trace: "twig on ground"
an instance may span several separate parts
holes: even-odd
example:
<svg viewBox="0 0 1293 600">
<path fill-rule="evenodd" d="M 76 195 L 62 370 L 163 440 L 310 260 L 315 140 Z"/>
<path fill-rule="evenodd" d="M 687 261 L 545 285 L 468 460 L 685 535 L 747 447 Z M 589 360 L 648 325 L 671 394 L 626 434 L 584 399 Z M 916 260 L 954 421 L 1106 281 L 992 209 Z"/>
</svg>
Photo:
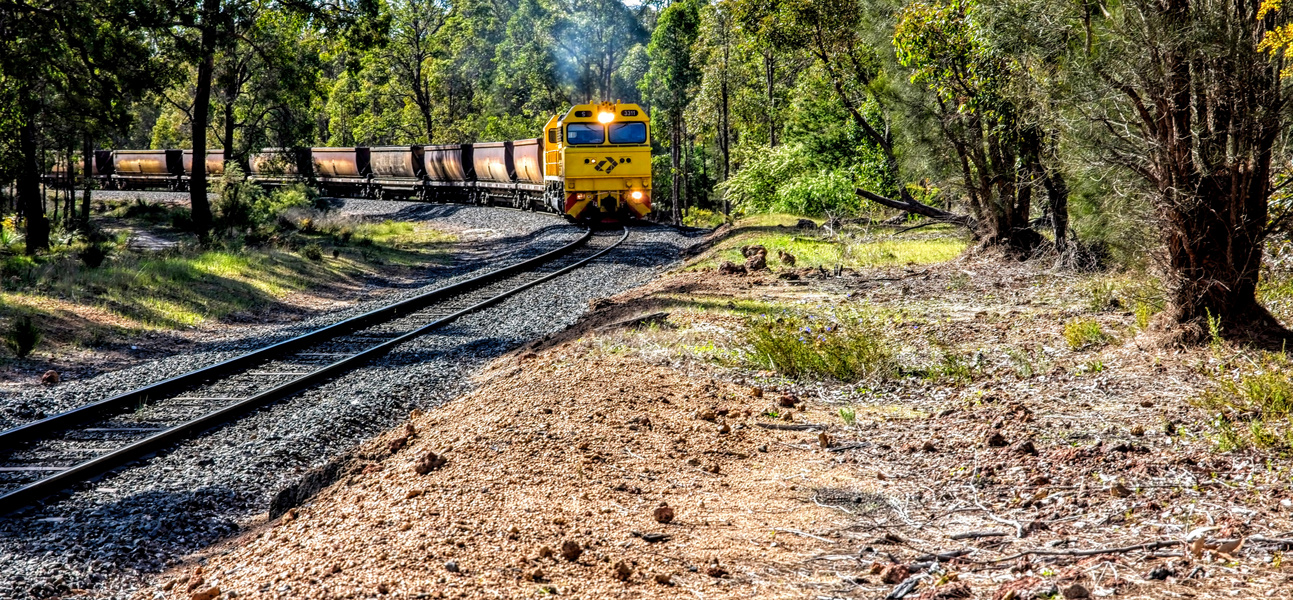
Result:
<svg viewBox="0 0 1293 600">
<path fill-rule="evenodd" d="M 835 544 L 835 541 L 802 531 L 792 529 L 774 528 L 773 531 L 777 532 L 788 533 L 807 537 L 831 544 Z"/>
<path fill-rule="evenodd" d="M 1084 549 L 1062 550 L 1034 549 L 1026 550 L 1016 554 L 1004 557 L 982 561 L 973 561 L 983 564 L 1011 561 L 1025 556 L 1034 555 L 1059 556 L 1092 556 L 1106 554 L 1117 554 L 1142 550 L 1154 550 L 1160 548 L 1176 546 L 1185 543 L 1179 540 L 1170 540 L 1145 543 L 1136 545 L 1102 549 Z"/>
<path fill-rule="evenodd" d="M 1007 532 L 995 531 L 974 531 L 950 535 L 949 539 L 954 540 L 971 539 L 975 539 L 987 537 L 1001 537 L 1007 535 Z"/>
<path fill-rule="evenodd" d="M 1016 530 L 1016 536 L 1020 538 L 1024 537 L 1024 528 L 1019 522 L 1006 519 L 997 516 L 977 499 L 977 490 L 971 484 L 970 488 L 974 493 L 974 502 L 977 507 L 982 510 L 989 519 L 1002 524 L 1013 526 Z"/>
<path fill-rule="evenodd" d="M 816 429 L 825 429 L 827 426 L 823 424 L 809 424 L 791 425 L 771 423 L 755 422 L 756 426 L 766 429 L 784 431 L 804 431 Z"/>
</svg>

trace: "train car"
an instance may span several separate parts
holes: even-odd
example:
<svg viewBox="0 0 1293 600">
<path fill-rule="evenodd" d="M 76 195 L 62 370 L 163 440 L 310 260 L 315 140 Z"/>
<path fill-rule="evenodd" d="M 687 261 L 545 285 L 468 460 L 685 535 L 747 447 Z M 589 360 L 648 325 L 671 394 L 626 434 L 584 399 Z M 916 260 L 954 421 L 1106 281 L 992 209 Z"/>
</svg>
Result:
<svg viewBox="0 0 1293 600">
<path fill-rule="evenodd" d="M 408 198 L 420 194 L 426 179 L 425 152 L 423 146 L 396 146 L 392 147 L 374 147 L 369 149 L 370 156 L 369 163 L 372 176 L 371 185 L 372 195 L 381 199 Z"/>
<path fill-rule="evenodd" d="M 224 175 L 225 167 L 224 151 L 220 149 L 206 151 L 205 157 L 205 171 L 208 183 L 220 178 Z M 183 178 L 183 188 L 187 190 L 192 176 L 194 161 L 193 149 L 182 150 Z"/>
<path fill-rule="evenodd" d="M 250 179 L 268 187 L 272 187 L 309 182 L 313 177 L 312 151 L 308 148 L 266 148 L 261 152 L 253 155 L 249 162 Z"/>
<path fill-rule="evenodd" d="M 475 191 L 476 175 L 474 157 L 474 146 L 470 144 L 453 144 L 428 146 L 424 147 L 424 168 L 426 179 L 421 198 L 430 201 L 448 201 L 467 202 L 476 200 Z"/>
<path fill-rule="evenodd" d="M 325 195 L 366 197 L 370 195 L 371 174 L 370 165 L 370 149 L 366 147 L 333 148 L 316 147 L 310 149 L 314 176 L 321 193 Z"/>
<path fill-rule="evenodd" d="M 183 188 L 184 169 L 182 151 L 177 149 L 165 149 L 161 150 L 118 150 L 113 152 L 113 173 L 110 178 L 111 186 L 118 189 L 131 189 L 151 187 L 164 187 L 170 190 L 179 190 Z"/>
<path fill-rule="evenodd" d="M 573 219 L 600 221 L 646 217 L 651 211 L 651 167 L 649 119 L 638 105 L 604 102 L 599 104 L 583 104 L 574 106 L 564 115 L 553 117 L 544 128 L 548 149 L 545 153 L 545 205 Z"/>
</svg>

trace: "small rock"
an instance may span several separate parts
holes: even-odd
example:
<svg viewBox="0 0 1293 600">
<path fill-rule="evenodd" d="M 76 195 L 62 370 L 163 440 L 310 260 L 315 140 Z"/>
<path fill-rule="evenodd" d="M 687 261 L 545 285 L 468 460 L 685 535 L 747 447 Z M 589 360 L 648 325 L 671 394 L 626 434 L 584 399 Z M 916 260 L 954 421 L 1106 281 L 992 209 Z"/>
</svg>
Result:
<svg viewBox="0 0 1293 600">
<path fill-rule="evenodd" d="M 620 581 L 628 581 L 632 574 L 632 569 L 625 561 L 617 561 L 612 568 L 612 577 Z"/>
<path fill-rule="evenodd" d="M 1166 435 L 1172 436 L 1176 435 L 1177 431 L 1176 425 L 1173 421 L 1169 420 L 1164 422 L 1163 430 Z"/>
<path fill-rule="evenodd" d="M 61 380 L 58 372 L 54 370 L 47 370 L 41 377 L 40 381 L 44 385 L 50 386 L 58 384 Z"/>
<path fill-rule="evenodd" d="M 1153 580 L 1166 580 L 1167 578 L 1176 575 L 1175 571 L 1165 567 L 1161 566 L 1153 569 L 1147 576 L 1148 579 Z"/>
<path fill-rule="evenodd" d="M 1008 445 L 1007 440 L 998 432 L 994 431 L 987 437 L 986 442 L 989 447 L 1004 447 Z"/>
<path fill-rule="evenodd" d="M 742 246 L 741 249 L 742 256 L 746 258 L 761 254 L 766 256 L 767 252 L 766 246 L 757 245 L 750 245 Z"/>
<path fill-rule="evenodd" d="M 730 574 L 726 569 L 718 565 L 712 565 L 705 570 L 706 574 L 714 578 L 721 578 L 726 577 Z"/>
<path fill-rule="evenodd" d="M 532 570 L 524 572 L 523 577 L 526 581 L 541 583 L 547 580 L 544 573 L 539 567 Z"/>
<path fill-rule="evenodd" d="M 795 406 L 798 402 L 798 398 L 793 394 L 785 393 L 780 396 L 778 403 L 781 407 L 790 408 Z"/>
<path fill-rule="evenodd" d="M 376 587 L 377 593 L 384 595 L 389 593 L 389 588 L 388 584 L 384 583 L 379 583 Z"/>
<path fill-rule="evenodd" d="M 895 584 L 900 583 L 905 580 L 910 576 L 910 570 L 908 566 L 904 564 L 891 564 L 884 567 L 879 574 L 882 581 L 887 584 Z"/>
<path fill-rule="evenodd" d="M 190 600 L 212 600 L 220 595 L 221 591 L 219 587 L 211 587 L 205 590 L 195 592 L 190 595 Z"/>
<path fill-rule="evenodd" d="M 675 510 L 666 504 L 662 504 L 653 511 L 653 517 L 658 523 L 667 524 L 671 522 L 675 517 Z"/>
<path fill-rule="evenodd" d="M 727 434 L 731 433 L 732 429 L 730 425 L 725 422 L 720 427 L 718 431 L 719 434 Z"/>
<path fill-rule="evenodd" d="M 404 448 L 408 441 L 408 437 L 404 436 L 391 440 L 388 445 L 389 452 L 393 454 Z"/>
<path fill-rule="evenodd" d="M 1116 482 L 1110 489 L 1110 494 L 1117 498 L 1124 498 L 1132 495 L 1133 492 L 1120 482 Z"/>
<path fill-rule="evenodd" d="M 1140 402 L 1140 406 L 1146 408 L 1150 408 L 1154 406 L 1154 402 L 1151 400 L 1147 399 Z"/>
<path fill-rule="evenodd" d="M 706 408 L 701 411 L 697 414 L 697 418 L 707 421 L 714 421 L 718 418 L 716 412 L 712 409 Z"/>
<path fill-rule="evenodd" d="M 768 447 L 766 444 L 762 444 L 757 447 L 757 451 L 764 453 L 768 452 Z"/>
<path fill-rule="evenodd" d="M 727 274 L 732 275 L 745 274 L 747 271 L 744 265 L 738 265 L 730 261 L 725 261 L 718 267 L 718 272 L 721 274 Z"/>
<path fill-rule="evenodd" d="M 764 394 L 763 388 L 759 387 L 752 387 L 750 391 L 751 395 L 755 398 L 762 398 Z"/>
<path fill-rule="evenodd" d="M 1024 440 L 1015 444 L 1012 448 L 1012 451 L 1017 454 L 1034 456 L 1038 454 L 1038 451 L 1032 441 L 1028 440 Z"/>
<path fill-rule="evenodd" d="M 1073 600 L 1089 598 L 1090 594 L 1088 590 L 1081 584 L 1075 583 L 1062 589 L 1061 592 L 1063 596 L 1066 600 Z"/>
<path fill-rule="evenodd" d="M 438 455 L 434 452 L 429 451 L 414 467 L 415 472 L 420 475 L 424 475 L 445 465 L 448 461 L 442 456 Z"/>
<path fill-rule="evenodd" d="M 716 463 L 706 466 L 704 470 L 711 473 L 716 474 L 720 474 L 720 466 Z"/>
<path fill-rule="evenodd" d="M 1131 435 L 1136 436 L 1143 436 L 1145 433 L 1145 429 L 1143 425 L 1137 424 L 1132 427 L 1130 431 Z"/>
<path fill-rule="evenodd" d="M 663 585 L 673 585 L 672 575 L 665 573 L 656 573 L 653 577 L 654 581 L 658 584 Z"/>
<path fill-rule="evenodd" d="M 563 541 L 561 548 L 561 554 L 564 559 L 571 562 L 577 561 L 584 551 L 578 542 L 571 540 Z"/>
<path fill-rule="evenodd" d="M 445 563 L 445 568 L 448 572 L 455 573 L 459 573 L 460 569 L 458 563 L 455 561 L 450 560 Z"/>
<path fill-rule="evenodd" d="M 689 466 L 699 466 L 701 462 L 698 458 L 694 457 L 690 457 L 686 462 Z"/>
<path fill-rule="evenodd" d="M 817 437 L 820 448 L 829 448 L 833 446 L 833 440 L 831 436 L 824 431 L 818 433 Z"/>
<path fill-rule="evenodd" d="M 922 451 L 928 453 L 935 453 L 938 451 L 936 446 L 934 445 L 932 441 L 926 440 L 923 444 L 921 448 Z"/>
<path fill-rule="evenodd" d="M 745 265 L 746 271 L 757 271 L 767 269 L 766 255 L 761 253 L 755 254 L 747 258 Z"/>
<path fill-rule="evenodd" d="M 551 558 L 556 554 L 551 548 L 547 546 L 540 547 L 539 554 L 540 558 Z"/>
<path fill-rule="evenodd" d="M 410 489 L 406 494 L 405 499 L 413 499 L 423 494 L 423 490 L 419 489 Z"/>
</svg>

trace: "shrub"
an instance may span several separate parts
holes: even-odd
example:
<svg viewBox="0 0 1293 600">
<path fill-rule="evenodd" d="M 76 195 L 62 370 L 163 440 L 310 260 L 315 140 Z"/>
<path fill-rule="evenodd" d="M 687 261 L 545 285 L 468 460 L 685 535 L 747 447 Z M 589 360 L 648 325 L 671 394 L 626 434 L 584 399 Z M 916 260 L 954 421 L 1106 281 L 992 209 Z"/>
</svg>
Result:
<svg viewBox="0 0 1293 600">
<path fill-rule="evenodd" d="M 833 378 L 842 381 L 857 381 L 867 377 L 887 378 L 897 372 L 896 362 L 884 336 L 875 323 L 858 315 L 834 316 L 819 318 L 785 315 L 773 317 L 765 316 L 754 320 L 748 329 L 747 341 L 751 348 L 752 361 L 757 365 L 791 377 L 819 376 Z"/>
<path fill-rule="evenodd" d="M 1224 451 L 1243 448 L 1248 446 L 1293 448 L 1293 364 L 1285 352 L 1261 354 L 1253 363 L 1254 367 L 1245 371 L 1229 371 L 1219 368 L 1212 376 L 1215 387 L 1201 395 L 1194 403 L 1217 414 L 1210 423 L 1216 432 L 1219 449 Z"/>
<path fill-rule="evenodd" d="M 78 252 L 77 256 L 86 267 L 92 269 L 99 268 L 110 253 L 110 249 L 107 245 L 100 243 L 90 243 Z"/>
<path fill-rule="evenodd" d="M 303 257 L 309 260 L 317 262 L 322 261 L 323 257 L 322 247 L 316 243 L 310 243 L 303 247 L 300 252 Z"/>
<path fill-rule="evenodd" d="M 1090 346 L 1101 345 L 1110 342 L 1110 336 L 1103 331 L 1099 323 L 1093 320 L 1085 319 L 1071 319 L 1064 324 L 1063 336 L 1071 350 L 1080 350 Z"/>
<path fill-rule="evenodd" d="M 8 329 L 5 333 L 4 343 L 19 359 L 28 356 L 43 338 L 43 334 L 30 315 L 22 315 L 13 319 Z"/>
</svg>

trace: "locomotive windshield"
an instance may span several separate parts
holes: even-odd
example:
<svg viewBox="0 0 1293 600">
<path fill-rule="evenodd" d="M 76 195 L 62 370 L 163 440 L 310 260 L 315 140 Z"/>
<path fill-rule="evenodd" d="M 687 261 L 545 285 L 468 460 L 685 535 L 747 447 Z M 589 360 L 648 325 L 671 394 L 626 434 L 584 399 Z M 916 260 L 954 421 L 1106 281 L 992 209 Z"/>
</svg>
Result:
<svg viewBox="0 0 1293 600">
<path fill-rule="evenodd" d="M 605 132 L 602 124 L 588 123 L 572 123 L 567 126 L 567 144 L 574 145 L 601 144 L 605 138 Z"/>
<path fill-rule="evenodd" d="M 647 131 L 646 124 L 642 122 L 627 122 L 625 123 L 617 123 L 610 126 L 609 136 L 611 144 L 642 144 L 646 142 L 647 138 Z"/>
</svg>

